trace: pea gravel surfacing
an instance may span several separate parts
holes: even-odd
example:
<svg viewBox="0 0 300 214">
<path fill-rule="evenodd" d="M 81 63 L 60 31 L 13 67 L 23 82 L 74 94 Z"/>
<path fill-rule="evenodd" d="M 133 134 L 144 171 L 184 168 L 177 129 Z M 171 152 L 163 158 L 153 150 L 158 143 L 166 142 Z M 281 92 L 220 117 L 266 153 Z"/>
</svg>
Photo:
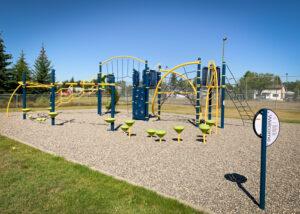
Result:
<svg viewBox="0 0 300 214">
<path fill-rule="evenodd" d="M 57 126 L 51 126 L 49 120 L 42 123 L 30 120 L 21 120 L 21 113 L 12 113 L 9 118 L 0 113 L 0 134 L 13 138 L 47 152 L 62 156 L 69 160 L 81 163 L 99 171 L 103 172 L 181 200 L 198 208 L 202 207 L 214 213 L 261 213 L 255 202 L 259 197 L 260 147 L 260 141 L 255 135 L 251 126 L 241 126 L 239 120 L 228 120 L 225 129 L 219 129 L 217 134 L 213 134 L 208 137 L 206 145 L 202 144 L 199 136 L 200 132 L 190 123 L 183 120 L 183 116 L 168 114 L 166 118 L 173 118 L 173 120 L 163 121 L 156 121 L 152 118 L 149 122 L 137 121 L 133 126 L 133 135 L 130 139 L 119 128 L 116 132 L 107 131 L 109 126 L 103 119 L 108 116 L 98 116 L 94 110 L 70 110 L 61 112 L 57 117 Z M 280 135 L 276 143 L 267 149 L 268 160 L 267 167 L 267 192 L 266 209 L 267 213 L 295 213 L 300 211 L 300 172 L 299 168 L 300 162 L 300 124 L 282 123 Z M 148 138 L 146 132 L 149 128 L 166 130 L 165 142 L 160 143 L 154 138 Z M 239 186 L 235 183 L 225 179 L 225 174 L 236 173 L 246 177 L 247 181 Z M 181 136 L 184 142 L 178 143 L 176 139 L 177 135 L 173 129 L 174 125 L 182 125 L 186 127 Z M 124 111 L 116 115 L 116 127 L 131 116 Z"/>
</svg>

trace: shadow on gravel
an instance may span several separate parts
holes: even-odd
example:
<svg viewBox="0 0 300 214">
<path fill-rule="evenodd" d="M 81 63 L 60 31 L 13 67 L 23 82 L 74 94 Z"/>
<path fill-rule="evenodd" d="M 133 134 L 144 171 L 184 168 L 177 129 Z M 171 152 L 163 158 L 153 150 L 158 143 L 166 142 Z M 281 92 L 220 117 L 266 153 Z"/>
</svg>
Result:
<svg viewBox="0 0 300 214">
<path fill-rule="evenodd" d="M 251 194 L 251 193 L 248 192 L 242 184 L 246 182 L 247 180 L 248 179 L 244 176 L 236 173 L 227 173 L 229 174 L 225 174 L 224 176 L 226 180 L 236 183 L 239 188 L 253 201 L 253 203 L 257 205 L 258 207 L 259 205 L 259 204 L 256 200 Z"/>
<path fill-rule="evenodd" d="M 115 131 L 117 131 L 122 125 L 123 124 L 119 124 L 116 128 L 115 126 Z"/>
<path fill-rule="evenodd" d="M 245 126 L 243 124 L 231 123 L 226 122 L 225 125 L 235 126 L 239 126 L 240 127 Z"/>
<path fill-rule="evenodd" d="M 75 121 L 75 119 L 70 119 L 72 120 L 66 120 L 59 123 L 56 123 L 57 126 L 61 126 L 67 123 L 71 123 Z"/>
</svg>

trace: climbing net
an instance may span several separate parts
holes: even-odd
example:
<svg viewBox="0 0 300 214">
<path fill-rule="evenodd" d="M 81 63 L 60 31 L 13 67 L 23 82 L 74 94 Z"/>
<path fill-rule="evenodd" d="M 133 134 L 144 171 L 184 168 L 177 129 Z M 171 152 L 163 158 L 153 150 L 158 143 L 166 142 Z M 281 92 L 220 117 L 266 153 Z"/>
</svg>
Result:
<svg viewBox="0 0 300 214">
<path fill-rule="evenodd" d="M 152 114 L 156 116 L 160 119 L 162 108 L 164 105 L 164 111 L 177 112 L 180 110 L 186 111 L 183 113 L 193 114 L 194 108 L 191 112 L 186 112 L 187 109 L 183 108 L 183 105 L 188 105 L 196 107 L 196 96 L 197 92 L 196 89 L 197 71 L 200 61 L 192 61 L 194 62 L 189 62 L 178 65 L 170 69 L 159 69 L 161 77 L 158 82 L 152 98 Z M 182 99 L 186 97 L 188 99 Z M 157 100 L 157 105 L 155 104 Z M 188 102 L 185 101 L 188 100 Z"/>
<path fill-rule="evenodd" d="M 102 78 L 105 79 L 108 75 L 113 74 L 115 78 L 116 90 L 118 98 L 117 98 L 119 102 L 117 104 L 120 106 L 125 106 L 128 113 L 132 102 L 132 87 L 133 87 L 132 83 L 133 71 L 136 71 L 140 73 L 140 76 L 147 65 L 147 61 L 136 57 L 130 56 L 114 56 L 100 63 L 100 71 L 102 74 Z M 104 98 L 105 96 L 107 100 L 109 96 L 109 88 L 106 88 L 103 92 Z M 108 101 L 103 101 L 106 102 Z"/>
</svg>

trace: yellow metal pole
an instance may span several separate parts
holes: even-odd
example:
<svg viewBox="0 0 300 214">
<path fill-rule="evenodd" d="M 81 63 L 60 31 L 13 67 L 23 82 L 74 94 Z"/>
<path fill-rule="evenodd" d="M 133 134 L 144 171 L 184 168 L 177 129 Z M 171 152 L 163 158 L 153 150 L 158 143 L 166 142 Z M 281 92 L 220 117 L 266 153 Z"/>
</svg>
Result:
<svg viewBox="0 0 300 214">
<path fill-rule="evenodd" d="M 7 105 L 6 111 L 7 117 L 9 116 L 9 112 L 10 104 L 14 95 L 18 90 L 21 86 L 22 88 L 22 84 L 19 84 L 18 86 L 13 92 L 10 97 L 9 101 Z"/>
<path fill-rule="evenodd" d="M 161 84 L 168 75 L 172 73 L 178 74 L 178 73 L 174 71 L 182 67 L 190 65 L 200 64 L 200 61 L 197 60 L 197 61 L 188 62 L 180 64 L 165 72 L 165 73 L 161 78 L 156 87 L 152 100 L 152 114 L 155 115 L 155 102 L 158 92 L 158 90 Z M 197 93 L 196 90 L 196 89 L 193 84 L 188 78 L 181 74 L 179 74 L 182 77 L 188 81 L 194 91 L 195 95 Z"/>
</svg>

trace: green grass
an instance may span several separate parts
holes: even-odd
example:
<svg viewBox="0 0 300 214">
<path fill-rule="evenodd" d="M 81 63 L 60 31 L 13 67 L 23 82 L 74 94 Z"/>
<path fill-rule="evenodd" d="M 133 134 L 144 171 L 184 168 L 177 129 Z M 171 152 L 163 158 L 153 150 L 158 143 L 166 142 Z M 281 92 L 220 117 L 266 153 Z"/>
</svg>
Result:
<svg viewBox="0 0 300 214">
<path fill-rule="evenodd" d="M 0 213 L 199 213 L 198 211 L 175 200 L 163 197 L 152 191 L 126 183 L 92 170 L 87 167 L 69 162 L 59 157 L 48 154 L 2 136 L 0 136 Z"/>
</svg>

